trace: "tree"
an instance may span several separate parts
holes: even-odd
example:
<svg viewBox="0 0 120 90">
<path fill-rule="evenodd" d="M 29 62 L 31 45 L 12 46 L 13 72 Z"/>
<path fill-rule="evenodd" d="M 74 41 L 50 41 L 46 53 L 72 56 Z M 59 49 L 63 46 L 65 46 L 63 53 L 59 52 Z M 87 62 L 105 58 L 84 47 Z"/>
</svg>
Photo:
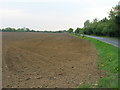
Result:
<svg viewBox="0 0 120 90">
<path fill-rule="evenodd" d="M 94 20 L 93 18 L 93 23 L 97 23 L 98 21 L 98 19 L 96 17 Z"/>
<path fill-rule="evenodd" d="M 76 34 L 80 33 L 81 28 L 77 28 L 75 31 Z"/>
<path fill-rule="evenodd" d="M 30 29 L 29 28 L 25 28 L 26 33 L 27 32 L 30 32 Z"/>
<path fill-rule="evenodd" d="M 16 30 L 17 29 L 13 28 L 7 27 L 9 28 L 3 28 L 2 31 L 5 32 L 15 32 Z"/>
<path fill-rule="evenodd" d="M 71 33 L 73 32 L 73 29 L 71 28 L 69 28 L 68 32 Z"/>
<path fill-rule="evenodd" d="M 112 20 L 116 19 L 115 18 L 115 14 L 116 14 L 112 8 L 109 13 L 109 16 L 108 17 Z"/>
<path fill-rule="evenodd" d="M 114 10 L 116 13 L 115 18 L 115 22 L 117 26 L 117 31 L 116 32 L 118 37 L 120 37 L 120 5 L 117 5 L 114 9 Z"/>
<path fill-rule="evenodd" d="M 90 26 L 90 21 L 88 20 L 87 19 L 84 23 L 84 28 L 86 28 Z"/>
<path fill-rule="evenodd" d="M 84 26 L 84 33 L 87 34 L 102 35 L 106 36 L 119 37 L 120 35 L 120 5 L 118 5 L 114 7 L 110 10 L 109 15 L 108 17 L 110 18 L 106 18 L 106 17 L 99 21 L 95 18 L 91 23 L 89 20 L 87 20 L 85 21 Z"/>
</svg>

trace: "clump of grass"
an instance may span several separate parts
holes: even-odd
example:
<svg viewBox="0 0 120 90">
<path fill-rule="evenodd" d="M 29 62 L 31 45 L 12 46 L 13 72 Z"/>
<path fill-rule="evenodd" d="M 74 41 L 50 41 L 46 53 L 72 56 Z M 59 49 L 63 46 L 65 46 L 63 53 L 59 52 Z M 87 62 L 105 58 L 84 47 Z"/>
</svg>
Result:
<svg viewBox="0 0 120 90">
<path fill-rule="evenodd" d="M 99 57 L 99 68 L 102 69 L 103 69 L 112 73 L 117 73 L 118 71 L 118 50 L 120 50 L 116 47 L 106 43 L 92 38 L 86 37 L 83 38 L 87 40 L 88 40 L 95 44 L 96 48 L 97 48 Z"/>
<path fill-rule="evenodd" d="M 98 86 L 98 87 L 103 88 L 105 87 L 110 88 L 118 88 L 118 80 L 117 75 L 113 74 L 113 75 L 100 79 Z"/>
<path fill-rule="evenodd" d="M 104 70 L 107 71 L 107 77 L 102 78 L 100 79 L 97 87 L 100 88 L 118 88 L 118 69 L 119 71 L 118 66 L 118 52 L 120 52 L 120 49 L 114 46 L 98 40 L 93 38 L 87 37 L 85 36 L 83 39 L 89 40 L 91 42 L 95 45 L 98 51 L 99 61 L 98 66 L 100 70 Z M 78 36 L 76 37 L 83 38 L 79 36 Z"/>
</svg>

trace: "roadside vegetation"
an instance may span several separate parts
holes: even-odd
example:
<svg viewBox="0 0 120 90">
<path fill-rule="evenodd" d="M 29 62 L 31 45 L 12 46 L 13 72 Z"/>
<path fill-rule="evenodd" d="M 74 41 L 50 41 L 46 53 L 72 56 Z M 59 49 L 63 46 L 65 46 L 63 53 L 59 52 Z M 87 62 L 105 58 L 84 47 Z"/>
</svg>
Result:
<svg viewBox="0 0 120 90">
<path fill-rule="evenodd" d="M 103 36 L 118 37 L 120 36 L 120 6 L 115 6 L 117 7 L 114 7 L 110 10 L 108 18 L 106 18 L 106 17 L 101 20 L 99 20 L 96 18 L 91 22 L 88 20 L 85 21 L 84 26 L 84 32 L 85 34 L 89 34 L 90 36 L 90 34 L 95 35 Z"/>
<path fill-rule="evenodd" d="M 87 40 L 88 40 L 95 44 L 96 47 L 98 51 L 99 61 L 98 66 L 100 70 L 104 70 L 107 71 L 107 76 L 100 79 L 100 80 L 97 87 L 102 88 L 118 88 L 118 51 L 120 51 L 120 49 L 116 47 L 106 43 L 92 38 L 86 37 L 83 38 Z"/>
<path fill-rule="evenodd" d="M 101 20 L 98 20 L 96 17 L 93 21 L 87 20 L 84 22 L 84 27 L 82 28 L 76 28 L 78 29 L 74 30 L 74 33 L 79 34 L 83 34 L 94 35 L 103 36 L 116 37 L 120 37 L 120 5 L 118 5 L 114 7 L 110 10 L 108 18 L 106 17 Z M 71 28 L 67 31 L 71 33 L 73 30 L 70 30 L 73 28 Z"/>
<path fill-rule="evenodd" d="M 93 86 L 93 85 L 87 83 L 79 87 L 82 88 L 92 88 L 90 87 L 99 88 L 118 88 L 119 84 L 118 86 L 118 76 L 119 69 L 118 65 L 119 61 L 118 63 L 119 58 L 118 55 L 120 51 L 120 48 L 113 46 L 104 42 L 100 41 L 99 40 L 84 36 L 84 34 L 93 35 L 101 36 L 118 37 L 119 39 L 120 35 L 120 5 L 118 5 L 114 7 L 110 10 L 108 18 L 106 18 L 106 17 L 101 20 L 98 20 L 96 17 L 91 23 L 90 20 L 86 20 L 84 24 L 84 27 L 82 28 L 78 28 L 72 32 L 69 33 L 74 33 L 71 35 L 76 36 L 80 38 L 88 40 L 93 43 L 96 47 L 98 51 L 99 61 L 98 66 L 100 70 L 102 70 L 106 71 L 106 77 L 101 77 L 97 86 Z M 68 31 L 69 32 L 70 28 Z"/>
<path fill-rule="evenodd" d="M 71 35 L 76 36 L 80 38 L 88 40 L 93 43 L 96 47 L 98 51 L 99 61 L 98 66 L 100 70 L 105 70 L 107 75 L 105 76 L 107 77 L 101 77 L 101 80 L 100 78 L 98 85 L 94 88 L 118 88 L 118 69 L 119 71 L 118 67 L 119 69 L 118 64 L 118 52 L 120 52 L 120 49 L 116 47 L 101 41 L 88 37 L 84 36 L 86 37 L 83 38 L 80 36 L 73 34 Z M 94 86 L 86 84 L 82 86 L 80 86 L 80 88 L 85 87 L 83 88 L 88 88 L 88 85 L 90 89 L 90 87 L 94 87 Z"/>
</svg>

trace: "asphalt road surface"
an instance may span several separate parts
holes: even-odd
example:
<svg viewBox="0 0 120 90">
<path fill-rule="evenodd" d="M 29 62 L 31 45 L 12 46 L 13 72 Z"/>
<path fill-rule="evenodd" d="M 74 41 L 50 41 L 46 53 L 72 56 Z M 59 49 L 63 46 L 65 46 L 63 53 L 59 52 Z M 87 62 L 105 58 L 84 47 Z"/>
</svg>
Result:
<svg viewBox="0 0 120 90">
<path fill-rule="evenodd" d="M 94 38 L 107 43 L 112 44 L 112 45 L 120 48 L 120 45 L 117 43 L 120 42 L 120 40 L 118 38 L 108 37 L 103 37 L 97 36 L 85 35 L 85 36 L 89 37 Z"/>
</svg>

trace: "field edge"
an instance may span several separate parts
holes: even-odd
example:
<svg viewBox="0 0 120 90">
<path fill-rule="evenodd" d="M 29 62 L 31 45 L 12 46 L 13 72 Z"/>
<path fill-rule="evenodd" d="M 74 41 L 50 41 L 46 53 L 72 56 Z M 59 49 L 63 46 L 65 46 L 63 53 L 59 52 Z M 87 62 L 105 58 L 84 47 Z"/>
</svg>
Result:
<svg viewBox="0 0 120 90">
<path fill-rule="evenodd" d="M 118 52 L 120 52 L 120 49 L 114 46 L 104 42 L 98 40 L 93 38 L 87 37 L 86 36 L 82 37 L 80 35 L 70 34 L 70 35 L 78 38 L 87 40 L 93 43 L 96 47 L 98 51 L 98 55 L 99 59 L 98 68 L 101 70 L 105 70 L 107 72 L 107 76 L 105 77 L 101 77 L 101 80 L 100 78 L 98 85 L 94 88 L 118 88 L 119 84 L 118 86 Z M 82 86 L 78 87 L 80 88 L 84 88 L 82 87 L 86 88 L 90 88 L 94 86 L 90 85 L 88 86 L 90 87 L 86 86 L 88 87 L 83 87 L 87 85 L 84 85 Z"/>
</svg>

